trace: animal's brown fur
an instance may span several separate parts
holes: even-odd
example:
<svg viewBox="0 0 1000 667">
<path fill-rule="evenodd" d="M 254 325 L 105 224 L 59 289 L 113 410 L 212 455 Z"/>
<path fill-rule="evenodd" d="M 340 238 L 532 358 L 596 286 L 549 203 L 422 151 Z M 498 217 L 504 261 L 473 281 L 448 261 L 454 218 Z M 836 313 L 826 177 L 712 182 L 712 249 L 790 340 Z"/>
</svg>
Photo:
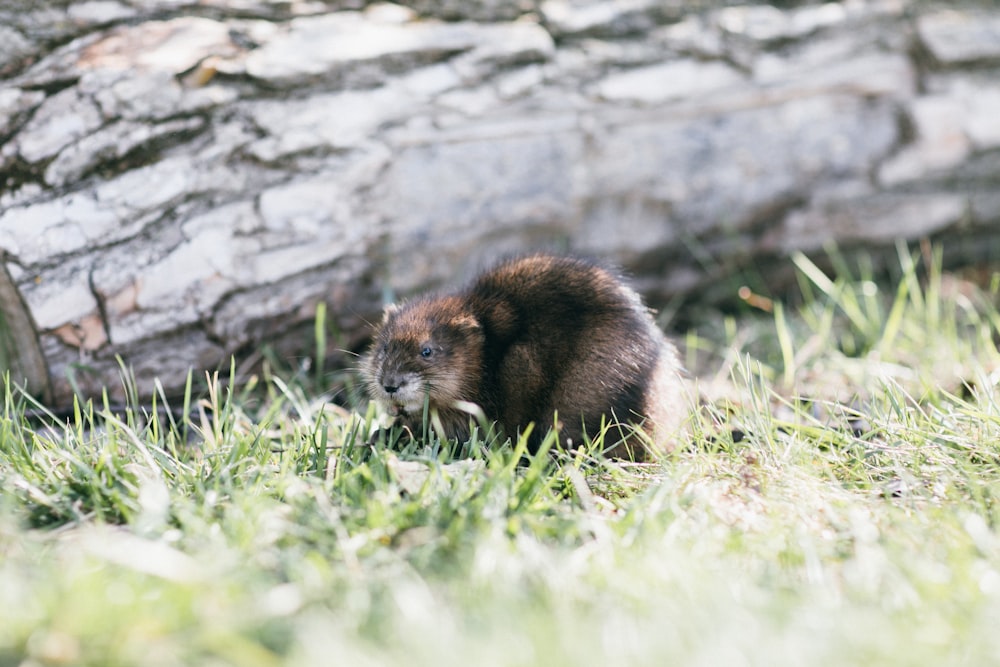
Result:
<svg viewBox="0 0 1000 667">
<path fill-rule="evenodd" d="M 649 437 L 640 437 L 629 427 L 607 433 L 610 455 L 644 457 L 649 445 L 660 450 L 670 447 L 688 413 L 688 398 L 675 348 L 660 331 L 638 296 L 610 271 L 580 259 L 545 255 L 535 255 L 503 263 L 478 277 L 467 289 L 453 294 L 425 297 L 387 309 L 362 366 L 370 395 L 399 417 L 400 422 L 419 433 L 425 399 L 440 419 L 447 437 L 468 438 L 470 421 L 467 404 L 476 404 L 511 437 L 533 422 L 532 444 L 536 447 L 558 414 L 563 442 L 580 445 L 585 435 L 593 438 L 604 424 L 637 424 Z"/>
</svg>

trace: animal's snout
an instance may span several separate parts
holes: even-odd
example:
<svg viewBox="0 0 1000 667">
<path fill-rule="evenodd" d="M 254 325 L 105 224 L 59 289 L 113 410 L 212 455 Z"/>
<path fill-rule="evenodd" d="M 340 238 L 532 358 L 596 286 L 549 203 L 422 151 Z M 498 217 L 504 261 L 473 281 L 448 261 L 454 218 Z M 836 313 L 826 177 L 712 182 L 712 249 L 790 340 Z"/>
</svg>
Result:
<svg viewBox="0 0 1000 667">
<path fill-rule="evenodd" d="M 382 387 L 387 394 L 394 395 L 400 391 L 405 386 L 407 382 L 406 378 L 399 375 L 394 374 L 383 377 L 382 383 Z"/>
</svg>

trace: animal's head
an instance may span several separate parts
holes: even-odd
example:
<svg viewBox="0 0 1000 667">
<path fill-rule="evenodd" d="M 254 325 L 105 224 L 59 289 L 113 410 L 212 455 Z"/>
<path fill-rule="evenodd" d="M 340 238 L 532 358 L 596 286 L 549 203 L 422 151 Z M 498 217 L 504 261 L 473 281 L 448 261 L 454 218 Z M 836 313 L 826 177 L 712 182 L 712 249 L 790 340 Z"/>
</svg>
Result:
<svg viewBox="0 0 1000 667">
<path fill-rule="evenodd" d="M 388 306 L 375 334 L 371 348 L 364 362 L 364 373 L 370 396 L 396 413 L 419 414 L 426 400 L 436 409 L 451 408 L 456 401 L 475 401 L 482 370 L 483 331 L 475 317 L 462 308 L 460 300 L 454 297 L 421 299 L 401 306 Z"/>
</svg>

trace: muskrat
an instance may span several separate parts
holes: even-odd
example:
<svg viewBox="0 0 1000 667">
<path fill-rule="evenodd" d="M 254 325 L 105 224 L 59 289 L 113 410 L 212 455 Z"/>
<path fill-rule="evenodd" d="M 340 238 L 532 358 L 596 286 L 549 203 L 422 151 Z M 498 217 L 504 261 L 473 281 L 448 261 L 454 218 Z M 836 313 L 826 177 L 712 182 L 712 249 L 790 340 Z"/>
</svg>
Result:
<svg viewBox="0 0 1000 667">
<path fill-rule="evenodd" d="M 652 450 L 669 450 L 687 416 L 688 397 L 676 349 L 658 327 L 639 296 L 612 271 L 580 258 L 539 254 L 507 261 L 480 275 L 469 287 L 456 293 L 427 296 L 387 308 L 362 367 L 370 395 L 415 434 L 420 432 L 425 404 L 437 415 L 445 436 L 463 441 L 470 436 L 470 404 L 477 406 L 489 421 L 496 422 L 507 436 L 517 437 L 531 423 L 535 424 L 528 443 L 535 450 L 558 416 L 561 441 L 573 448 L 611 424 L 604 441 L 609 455 L 643 459 Z"/>
</svg>

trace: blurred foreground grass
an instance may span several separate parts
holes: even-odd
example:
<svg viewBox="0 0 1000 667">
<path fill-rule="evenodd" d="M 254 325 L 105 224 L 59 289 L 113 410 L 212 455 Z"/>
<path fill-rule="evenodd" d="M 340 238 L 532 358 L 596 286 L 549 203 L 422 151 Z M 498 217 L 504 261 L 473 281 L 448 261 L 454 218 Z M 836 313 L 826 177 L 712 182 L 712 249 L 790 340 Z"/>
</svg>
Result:
<svg viewBox="0 0 1000 667">
<path fill-rule="evenodd" d="M 517 443 L 416 443 L 396 452 L 364 445 L 376 414 L 333 406 L 313 372 L 276 374 L 230 385 L 211 378 L 204 396 L 186 396 L 180 417 L 136 405 L 117 415 L 99 405 L 81 405 L 71 419 L 28 424 L 29 400 L 7 385 L 0 417 L 0 665 L 721 665 L 990 664 L 1000 657 L 1000 509 L 1000 364 L 996 282 L 980 287 L 941 272 L 932 256 L 922 260 L 900 248 L 901 280 L 889 291 L 844 266 L 833 279 L 800 256 L 803 306 L 774 305 L 774 316 L 719 323 L 713 335 L 689 335 L 688 349 L 718 355 L 704 387 L 711 400 L 693 420 L 691 446 L 653 465 L 630 465 L 581 454 L 525 455 Z M 320 332 L 316 344 L 320 362 L 327 343 Z"/>
</svg>

